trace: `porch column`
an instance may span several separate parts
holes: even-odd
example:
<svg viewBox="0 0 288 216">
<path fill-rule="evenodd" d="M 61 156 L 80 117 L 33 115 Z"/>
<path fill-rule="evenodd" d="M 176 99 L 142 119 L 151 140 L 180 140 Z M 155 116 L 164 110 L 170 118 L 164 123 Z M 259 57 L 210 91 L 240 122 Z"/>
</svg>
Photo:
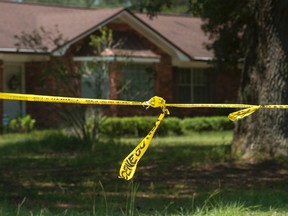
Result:
<svg viewBox="0 0 288 216">
<path fill-rule="evenodd" d="M 3 61 L 0 60 L 0 91 L 3 92 L 3 77 L 4 69 L 4 65 Z M 1 123 L 0 125 L 3 125 L 3 111 L 4 113 L 3 108 L 3 100 L 1 100 L 0 103 L 0 115 Z"/>
<path fill-rule="evenodd" d="M 172 102 L 173 100 L 173 81 L 172 70 L 173 72 L 172 65 L 172 59 L 170 55 L 166 54 L 165 54 L 161 56 L 160 62 L 156 65 L 155 84 L 155 95 L 162 97 L 168 102 Z"/>
</svg>

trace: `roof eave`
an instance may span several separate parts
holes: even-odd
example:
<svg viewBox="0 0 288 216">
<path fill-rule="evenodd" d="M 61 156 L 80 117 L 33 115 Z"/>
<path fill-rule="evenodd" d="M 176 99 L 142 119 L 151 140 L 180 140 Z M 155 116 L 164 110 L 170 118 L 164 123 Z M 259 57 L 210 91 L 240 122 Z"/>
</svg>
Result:
<svg viewBox="0 0 288 216">
<path fill-rule="evenodd" d="M 78 56 L 73 58 L 74 61 L 84 62 L 91 61 L 95 61 L 114 62 L 128 62 L 147 63 L 158 63 L 160 62 L 160 58 L 156 57 L 151 57 L 133 56 L 118 56 L 114 55 L 112 56 Z"/>
<path fill-rule="evenodd" d="M 199 61 L 212 61 L 215 59 L 212 57 L 199 56 L 196 56 L 192 57 L 192 60 Z"/>
<path fill-rule="evenodd" d="M 29 54 L 50 54 L 50 52 L 49 51 L 39 50 L 24 48 L 0 48 L 0 53 L 14 53 Z"/>
<path fill-rule="evenodd" d="M 161 40 L 163 45 L 167 47 L 167 50 L 172 50 L 175 54 L 176 58 L 184 61 L 188 61 L 193 60 L 193 57 L 192 57 L 169 40 L 161 34 L 155 29 L 150 26 L 135 15 L 133 13 L 126 9 L 122 9 L 107 19 L 91 28 L 85 32 L 70 40 L 66 43 L 60 47 L 52 51 L 52 55 L 56 56 L 60 56 L 64 55 L 71 45 L 82 39 L 98 29 L 106 25 L 113 20 L 121 17 L 121 18 L 129 24 L 134 23 L 138 27 L 142 28 L 144 32 L 148 32 L 153 35 L 153 36 L 159 40 Z M 147 38 L 151 40 L 152 44 L 154 39 L 150 39 L 148 36 Z M 139 28 L 135 29 L 139 31 Z M 158 44 L 154 42 L 154 44 Z"/>
<path fill-rule="evenodd" d="M 60 56 L 64 55 L 71 45 L 75 43 L 80 40 L 89 35 L 96 30 L 104 26 L 108 23 L 115 19 L 123 13 L 127 9 L 122 9 L 107 19 L 94 26 L 86 31 L 82 33 L 68 41 L 60 47 L 58 47 L 50 52 L 54 56 Z"/>
</svg>

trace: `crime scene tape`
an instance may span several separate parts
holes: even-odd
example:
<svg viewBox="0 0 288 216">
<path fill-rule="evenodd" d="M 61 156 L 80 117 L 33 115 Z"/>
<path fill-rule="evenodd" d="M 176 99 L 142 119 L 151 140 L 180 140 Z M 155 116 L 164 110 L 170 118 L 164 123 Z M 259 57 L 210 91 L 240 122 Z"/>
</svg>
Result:
<svg viewBox="0 0 288 216">
<path fill-rule="evenodd" d="M 252 114 L 256 111 L 263 108 L 268 109 L 288 109 L 288 105 L 261 105 L 239 104 L 168 104 L 163 98 L 156 96 L 152 97 L 150 100 L 142 102 L 136 101 L 115 100 L 103 99 L 82 98 L 70 97 L 51 96 L 45 95 L 26 94 L 8 93 L 0 92 L 0 99 L 9 100 L 15 100 L 37 102 L 60 103 L 88 104 L 93 105 L 122 105 L 139 106 L 143 106 L 147 108 L 151 107 L 156 108 L 161 108 L 162 111 L 157 120 L 154 126 L 147 135 L 122 162 L 119 172 L 119 178 L 124 178 L 122 179 L 128 180 L 132 179 L 135 173 L 138 163 L 148 148 L 153 137 L 158 127 L 165 116 L 170 114 L 167 107 L 186 108 L 238 108 L 242 110 L 233 112 L 228 115 L 228 118 L 233 121 L 239 120 L 244 118 Z"/>
<path fill-rule="evenodd" d="M 136 147 L 123 161 L 119 171 L 119 178 L 124 178 L 125 180 L 129 180 L 133 177 L 136 170 L 137 164 L 148 148 L 155 132 L 163 119 L 165 116 L 165 114 L 169 114 L 169 112 L 166 108 L 166 110 L 160 114 L 154 126 L 150 131 L 148 134 Z"/>
</svg>

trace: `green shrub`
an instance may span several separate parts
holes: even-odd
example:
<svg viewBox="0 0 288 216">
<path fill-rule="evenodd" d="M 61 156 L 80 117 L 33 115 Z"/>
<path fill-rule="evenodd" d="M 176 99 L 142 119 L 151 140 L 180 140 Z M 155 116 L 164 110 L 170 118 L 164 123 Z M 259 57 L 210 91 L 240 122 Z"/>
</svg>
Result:
<svg viewBox="0 0 288 216">
<path fill-rule="evenodd" d="M 174 117 L 167 116 L 161 123 L 157 130 L 155 135 L 164 136 L 169 134 L 176 135 L 180 135 L 184 132 L 191 131 L 195 131 L 199 132 L 204 131 L 221 131 L 226 130 L 233 129 L 234 125 L 228 118 L 224 116 L 206 117 L 198 117 L 181 119 Z M 147 135 L 154 125 L 157 119 L 157 116 L 138 116 L 136 117 L 109 117 L 103 124 L 100 129 L 100 133 L 108 137 L 142 137 Z"/>
<path fill-rule="evenodd" d="M 171 117 L 167 116 L 162 122 L 159 128 L 157 129 L 163 128 L 165 131 L 166 132 L 162 134 L 165 135 L 170 134 L 179 135 L 183 134 L 183 131 L 181 127 L 181 122 L 182 120 L 176 117 Z"/>
<path fill-rule="evenodd" d="M 154 124 L 157 118 L 158 117 L 110 117 L 104 122 L 100 129 L 100 132 L 105 135 L 109 137 L 130 136 L 141 136 L 145 135 L 150 131 Z"/>
<path fill-rule="evenodd" d="M 226 116 L 215 116 L 211 117 L 202 117 L 186 118 L 181 121 L 181 127 L 183 131 L 195 131 L 199 132 L 204 131 L 221 131 L 226 130 L 233 129 L 234 125 Z"/>
<path fill-rule="evenodd" d="M 34 128 L 36 122 L 35 119 L 31 119 L 33 118 L 29 115 L 27 115 L 23 117 L 17 117 L 13 119 L 10 120 L 8 124 L 8 130 L 12 132 L 31 132 Z"/>
</svg>

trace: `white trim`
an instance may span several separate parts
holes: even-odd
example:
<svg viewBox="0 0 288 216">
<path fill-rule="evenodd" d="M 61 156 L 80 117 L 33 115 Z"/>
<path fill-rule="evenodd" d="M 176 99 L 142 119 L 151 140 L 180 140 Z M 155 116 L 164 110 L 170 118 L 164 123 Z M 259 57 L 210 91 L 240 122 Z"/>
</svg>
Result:
<svg viewBox="0 0 288 216">
<path fill-rule="evenodd" d="M 19 53 L 46 53 L 48 54 L 49 52 L 38 49 L 34 49 L 22 48 L 0 48 L 0 52 L 5 52 L 3 53 L 7 52 L 10 53 L 8 52 Z"/>
<path fill-rule="evenodd" d="M 61 56 L 65 55 L 66 52 L 69 48 L 71 44 L 69 42 L 68 44 L 63 46 L 64 47 L 61 47 L 58 49 L 52 52 L 52 56 L 58 57 Z"/>
<path fill-rule="evenodd" d="M 90 56 L 88 57 L 74 57 L 73 60 L 76 61 L 81 61 L 79 62 L 88 61 L 98 61 L 115 62 L 127 62 L 144 63 L 158 63 L 160 62 L 160 58 L 156 58 L 150 57 L 151 58 L 143 57 L 131 57 L 113 56 L 103 56 L 105 57 L 98 56 L 94 56 L 90 57 Z"/>
<path fill-rule="evenodd" d="M 193 57 L 194 60 L 205 61 L 211 61 L 215 58 L 211 57 L 199 57 L 195 56 L 197 57 Z"/>
</svg>

